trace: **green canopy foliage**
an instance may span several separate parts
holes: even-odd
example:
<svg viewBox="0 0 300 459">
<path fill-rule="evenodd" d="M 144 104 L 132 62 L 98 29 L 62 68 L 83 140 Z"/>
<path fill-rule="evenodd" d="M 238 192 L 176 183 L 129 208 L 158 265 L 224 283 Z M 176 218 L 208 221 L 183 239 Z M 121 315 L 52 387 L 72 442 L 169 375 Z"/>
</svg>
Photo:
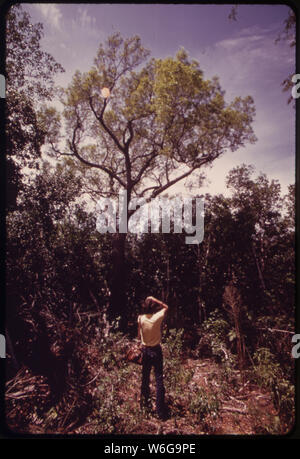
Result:
<svg viewBox="0 0 300 459">
<path fill-rule="evenodd" d="M 152 198 L 163 192 L 174 184 L 187 177 L 206 164 L 210 164 L 228 149 L 234 150 L 256 140 L 251 126 L 255 112 L 253 100 L 250 96 L 244 98 L 238 97 L 230 103 L 225 102 L 224 93 L 216 77 L 211 80 L 205 80 L 197 62 L 191 59 L 182 48 L 174 58 L 152 59 L 144 63 L 149 54 L 142 46 L 139 37 L 124 39 L 117 33 L 100 46 L 92 68 L 86 73 L 76 72 L 63 97 L 64 109 L 63 115 L 66 138 L 64 149 L 57 139 L 58 118 L 46 112 L 45 119 L 50 127 L 53 123 L 55 135 L 49 134 L 48 139 L 55 155 L 68 155 L 90 168 L 89 182 L 93 176 L 94 194 L 110 196 L 115 195 L 120 187 L 126 189 L 130 198 L 134 195 Z M 109 87 L 111 97 L 103 98 L 101 93 L 102 87 Z"/>
</svg>

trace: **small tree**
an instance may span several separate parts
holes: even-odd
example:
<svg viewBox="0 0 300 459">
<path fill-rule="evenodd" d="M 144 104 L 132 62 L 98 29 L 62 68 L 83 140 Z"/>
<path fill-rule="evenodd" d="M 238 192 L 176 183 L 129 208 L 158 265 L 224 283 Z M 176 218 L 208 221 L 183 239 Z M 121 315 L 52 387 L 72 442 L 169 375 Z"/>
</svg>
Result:
<svg viewBox="0 0 300 459">
<path fill-rule="evenodd" d="M 237 288 L 232 280 L 225 288 L 223 299 L 224 301 L 223 306 L 229 313 L 233 319 L 236 337 L 238 359 L 239 367 L 241 371 L 244 369 L 245 363 L 245 343 L 241 324 L 242 322 L 241 317 L 242 303 L 241 296 Z"/>
</svg>

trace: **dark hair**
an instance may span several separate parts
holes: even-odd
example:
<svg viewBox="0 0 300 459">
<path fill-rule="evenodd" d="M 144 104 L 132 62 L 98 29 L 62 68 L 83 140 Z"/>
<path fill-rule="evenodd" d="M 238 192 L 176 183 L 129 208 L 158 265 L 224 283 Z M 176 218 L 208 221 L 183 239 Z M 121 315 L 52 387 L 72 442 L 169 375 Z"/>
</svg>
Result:
<svg viewBox="0 0 300 459">
<path fill-rule="evenodd" d="M 158 311 L 159 309 L 158 305 L 156 302 L 149 298 L 146 298 L 142 303 L 142 313 L 145 314 L 152 314 Z"/>
</svg>

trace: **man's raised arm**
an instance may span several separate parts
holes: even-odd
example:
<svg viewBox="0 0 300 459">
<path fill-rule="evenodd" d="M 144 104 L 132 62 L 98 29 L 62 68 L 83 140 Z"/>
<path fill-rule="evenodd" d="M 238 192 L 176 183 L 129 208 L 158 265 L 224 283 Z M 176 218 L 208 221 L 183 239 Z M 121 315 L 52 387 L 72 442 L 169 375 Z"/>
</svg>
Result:
<svg viewBox="0 0 300 459">
<path fill-rule="evenodd" d="M 152 296 L 149 296 L 151 297 L 147 297 L 159 305 L 167 311 L 168 309 L 168 305 L 159 300 Z"/>
</svg>

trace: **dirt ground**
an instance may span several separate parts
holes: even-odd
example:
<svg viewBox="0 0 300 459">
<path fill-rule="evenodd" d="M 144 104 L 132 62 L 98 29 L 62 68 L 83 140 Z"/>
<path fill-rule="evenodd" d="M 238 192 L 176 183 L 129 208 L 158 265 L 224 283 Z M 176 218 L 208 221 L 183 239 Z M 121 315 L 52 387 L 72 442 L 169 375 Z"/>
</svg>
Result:
<svg viewBox="0 0 300 459">
<path fill-rule="evenodd" d="M 233 388 L 229 387 L 226 393 L 222 393 L 222 388 L 219 383 L 220 377 L 220 369 L 217 363 L 210 359 L 197 360 L 188 358 L 183 364 L 186 370 L 192 369 L 194 373 L 186 388 L 186 392 L 195 387 L 201 387 L 208 392 L 212 393 L 215 389 L 216 393 L 221 394 L 221 403 L 216 417 L 208 416 L 200 422 L 187 411 L 185 405 L 185 394 L 176 397 L 172 394 L 166 394 L 166 400 L 171 412 L 170 418 L 165 421 L 159 421 L 155 415 L 155 383 L 153 375 L 150 385 L 152 396 L 152 411 L 142 418 L 141 422 L 130 430 L 129 434 L 138 435 L 148 434 L 154 435 L 253 435 L 269 433 L 268 427 L 276 415 L 272 400 L 271 395 L 245 381 Z M 124 401 L 131 404 L 133 416 L 139 409 L 139 394 L 140 376 L 138 366 L 134 377 L 128 384 L 124 393 Z M 95 424 L 91 423 L 80 427 L 72 433 L 87 434 L 95 433 Z"/>
</svg>

